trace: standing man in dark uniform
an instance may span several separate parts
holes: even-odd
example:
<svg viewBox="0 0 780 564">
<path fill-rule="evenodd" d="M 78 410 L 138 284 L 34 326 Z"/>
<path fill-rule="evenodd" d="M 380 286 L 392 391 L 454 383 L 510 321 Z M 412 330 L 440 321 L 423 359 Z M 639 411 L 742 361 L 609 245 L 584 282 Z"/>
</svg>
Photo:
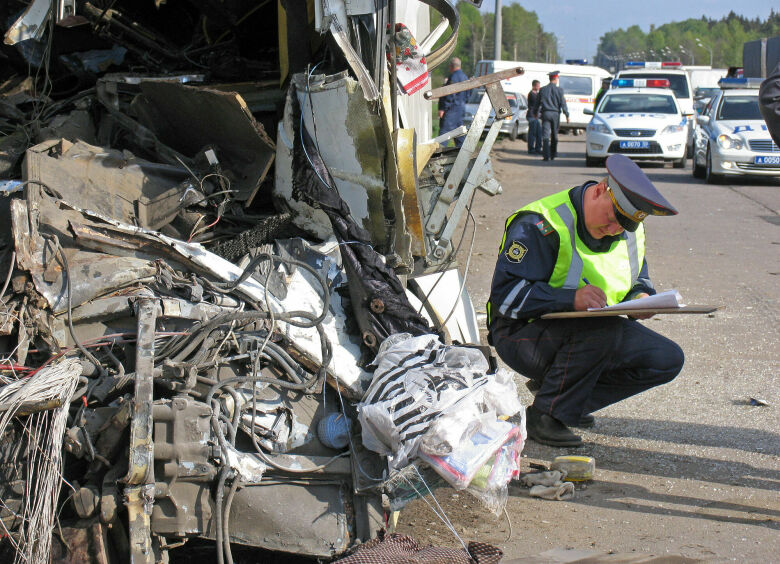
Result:
<svg viewBox="0 0 780 564">
<path fill-rule="evenodd" d="M 559 76 L 559 71 L 553 71 L 547 74 L 551 82 L 540 90 L 540 102 L 542 121 L 543 153 L 545 161 L 551 160 L 555 158 L 557 154 L 558 133 L 560 116 L 561 110 L 565 114 L 567 123 L 570 119 L 568 108 L 564 96 L 563 90 L 558 86 Z"/>
<path fill-rule="evenodd" d="M 463 91 L 443 96 L 439 99 L 438 110 L 440 121 L 439 133 L 443 134 L 459 127 L 463 124 L 463 120 L 465 109 L 465 104 L 470 91 Z M 461 62 L 459 58 L 455 57 L 450 60 L 449 69 L 450 73 L 445 80 L 444 85 L 452 84 L 468 80 L 467 76 L 461 69 Z M 454 138 L 455 146 L 459 148 L 463 145 L 464 135 Z M 443 143 L 442 146 L 446 147 L 447 143 Z"/>
<path fill-rule="evenodd" d="M 507 219 L 487 306 L 489 341 L 506 364 L 531 380 L 528 387 L 538 389 L 533 403 L 527 410 L 528 437 L 540 443 L 556 446 L 580 446 L 583 440 L 567 426 L 593 427 L 593 412 L 675 378 L 681 369 L 685 358 L 679 345 L 633 320 L 618 316 L 540 319 L 545 312 L 584 311 L 655 294 L 644 255 L 644 229 L 642 221 L 647 215 L 673 215 L 677 213 L 634 162 L 620 154 L 610 156 L 606 162 L 608 177 L 548 196 L 524 207 Z"/>
<path fill-rule="evenodd" d="M 609 89 L 610 87 L 612 78 L 608 76 L 603 78 L 602 79 L 600 88 L 596 95 L 593 109 L 595 113 L 597 108 L 600 101 Z"/>
<path fill-rule="evenodd" d="M 529 124 L 528 137 L 528 154 L 542 154 L 542 137 L 540 115 L 540 102 L 539 98 L 540 86 L 540 80 L 532 80 L 532 90 L 528 92 L 527 98 L 528 104 L 527 119 Z"/>
</svg>

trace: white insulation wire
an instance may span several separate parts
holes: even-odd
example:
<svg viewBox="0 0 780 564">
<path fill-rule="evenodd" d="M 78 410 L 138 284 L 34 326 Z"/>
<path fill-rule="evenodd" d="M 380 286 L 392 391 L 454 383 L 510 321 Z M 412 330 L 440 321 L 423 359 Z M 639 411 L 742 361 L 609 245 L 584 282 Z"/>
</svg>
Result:
<svg viewBox="0 0 780 564">
<path fill-rule="evenodd" d="M 0 419 L 0 438 L 4 435 L 21 409 L 50 402 L 57 407 L 23 416 L 18 419 L 23 427 L 23 439 L 26 444 L 26 479 L 23 503 L 19 512 L 22 522 L 18 536 L 8 536 L 17 547 L 14 563 L 37 564 L 47 564 L 50 560 L 52 531 L 54 526 L 55 510 L 62 482 L 62 447 L 71 397 L 76 389 L 82 369 L 78 360 L 74 358 L 63 358 L 60 362 L 46 366 L 28 378 L 16 381 L 0 388 L 0 405 L 4 410 Z"/>
</svg>

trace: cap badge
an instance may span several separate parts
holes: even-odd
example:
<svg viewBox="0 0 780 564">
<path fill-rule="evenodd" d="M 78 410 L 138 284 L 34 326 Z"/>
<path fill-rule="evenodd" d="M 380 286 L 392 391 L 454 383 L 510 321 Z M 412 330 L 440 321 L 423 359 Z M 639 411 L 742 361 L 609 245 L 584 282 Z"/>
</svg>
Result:
<svg viewBox="0 0 780 564">
<path fill-rule="evenodd" d="M 633 215 L 634 220 L 640 222 L 648 215 L 645 211 L 637 210 Z"/>
</svg>

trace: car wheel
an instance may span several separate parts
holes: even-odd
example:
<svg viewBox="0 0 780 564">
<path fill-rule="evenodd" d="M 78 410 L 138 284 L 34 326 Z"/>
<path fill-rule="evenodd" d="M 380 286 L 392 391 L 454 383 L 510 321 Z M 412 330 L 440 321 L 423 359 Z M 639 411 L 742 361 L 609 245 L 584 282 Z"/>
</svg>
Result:
<svg viewBox="0 0 780 564">
<path fill-rule="evenodd" d="M 514 141 L 518 139 L 519 133 L 519 128 L 517 123 L 515 122 L 511 131 L 509 135 L 510 140 Z"/>
<path fill-rule="evenodd" d="M 692 174 L 694 178 L 700 178 L 700 179 L 705 177 L 705 167 L 698 164 L 695 151 L 692 158 Z"/>
<path fill-rule="evenodd" d="M 706 160 L 705 179 L 707 183 L 712 184 L 717 184 L 721 182 L 723 176 L 713 173 L 712 168 L 712 157 L 711 152 L 709 146 L 707 150 Z"/>
<path fill-rule="evenodd" d="M 528 138 L 527 134 L 521 134 L 520 137 L 521 140 L 525 142 L 529 141 L 528 140 Z"/>
<path fill-rule="evenodd" d="M 683 169 L 685 168 L 687 163 L 687 159 L 686 155 L 683 155 L 680 159 L 673 162 L 673 168 Z"/>
</svg>

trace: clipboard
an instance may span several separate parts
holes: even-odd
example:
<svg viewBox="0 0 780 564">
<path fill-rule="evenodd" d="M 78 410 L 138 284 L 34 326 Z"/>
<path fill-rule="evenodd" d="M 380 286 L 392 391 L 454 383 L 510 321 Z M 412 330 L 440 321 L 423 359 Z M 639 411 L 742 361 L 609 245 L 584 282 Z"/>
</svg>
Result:
<svg viewBox="0 0 780 564">
<path fill-rule="evenodd" d="M 575 311 L 548 313 L 542 315 L 540 319 L 558 319 L 588 317 L 600 317 L 624 315 L 671 314 L 707 314 L 718 310 L 720 306 L 702 305 L 687 305 L 687 306 L 663 308 L 644 308 L 613 310 L 579 311 Z"/>
</svg>

